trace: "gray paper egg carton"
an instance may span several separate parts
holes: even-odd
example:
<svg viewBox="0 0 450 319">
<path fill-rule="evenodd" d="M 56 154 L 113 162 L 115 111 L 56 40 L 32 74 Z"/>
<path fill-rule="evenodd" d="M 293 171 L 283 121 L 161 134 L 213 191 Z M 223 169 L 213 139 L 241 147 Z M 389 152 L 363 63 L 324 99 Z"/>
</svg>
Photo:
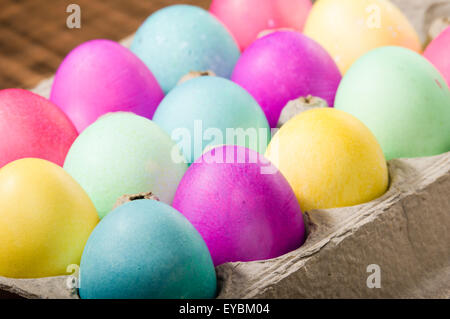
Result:
<svg viewBox="0 0 450 319">
<path fill-rule="evenodd" d="M 216 268 L 219 287 L 219 298 L 450 298 L 450 152 L 439 156 L 411 159 L 398 159 L 389 161 L 390 183 L 389 191 L 381 198 L 365 204 L 353 207 L 305 212 L 308 236 L 304 245 L 295 251 L 274 259 L 261 261 L 228 263 Z M 0 277 L 0 297 L 49 298 L 78 298 L 75 289 L 68 289 L 68 275 L 38 279 L 12 279 Z M 394 0 L 414 24 L 424 42 L 430 27 L 441 17 L 450 17 L 450 0 Z M 52 78 L 41 83 L 34 91 L 48 98 L 52 80 Z M 372 272 L 375 266 L 379 271 L 379 288 L 371 286 Z M 128 47 L 131 37 L 122 42 Z"/>
</svg>

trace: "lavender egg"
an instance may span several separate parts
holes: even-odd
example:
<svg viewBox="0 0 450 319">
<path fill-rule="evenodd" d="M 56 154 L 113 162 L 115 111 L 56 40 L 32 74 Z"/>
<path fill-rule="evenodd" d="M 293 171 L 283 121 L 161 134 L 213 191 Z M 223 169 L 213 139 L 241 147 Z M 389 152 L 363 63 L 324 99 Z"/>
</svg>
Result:
<svg viewBox="0 0 450 319">
<path fill-rule="evenodd" d="M 105 113 L 121 111 L 132 112 L 138 115 L 151 119 L 158 105 L 165 95 L 152 73 L 142 61 L 128 49 L 118 43 L 108 40 L 93 40 L 81 44 L 69 53 L 57 70 L 51 92 L 50 100 L 60 107 L 72 121 L 79 133 Z"/>
<path fill-rule="evenodd" d="M 282 174 L 259 153 L 241 146 L 219 146 L 205 153 L 192 164 L 182 179 L 176 192 L 172 206 L 179 211 L 190 221 L 205 240 L 216 266 L 228 262 L 260 260 L 274 258 L 294 250 L 303 244 L 305 236 L 305 228 L 301 209 L 292 189 Z"/>
<path fill-rule="evenodd" d="M 257 101 L 263 109 L 271 127 L 275 128 L 282 110 L 289 101 L 310 95 L 322 98 L 327 101 L 329 106 L 333 106 L 336 92 L 341 79 L 341 74 L 336 64 L 329 54 L 315 41 L 297 32 L 287 31 L 278 31 L 257 40 L 242 54 L 233 71 L 232 80 L 247 90 Z"/>
</svg>

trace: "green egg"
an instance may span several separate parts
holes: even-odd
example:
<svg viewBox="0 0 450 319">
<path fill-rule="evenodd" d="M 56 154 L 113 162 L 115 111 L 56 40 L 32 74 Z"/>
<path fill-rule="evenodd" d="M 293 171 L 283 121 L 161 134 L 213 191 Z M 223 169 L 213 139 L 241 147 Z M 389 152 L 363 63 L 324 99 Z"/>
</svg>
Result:
<svg viewBox="0 0 450 319">
<path fill-rule="evenodd" d="M 343 79 L 338 89 L 334 108 L 350 113 L 365 123 L 378 139 L 387 160 L 398 158 L 410 158 L 436 155 L 450 151 L 450 91 L 445 81 L 439 72 L 422 56 L 410 50 L 399 47 L 382 47 L 369 52 L 354 63 Z"/>
<path fill-rule="evenodd" d="M 94 203 L 100 218 L 102 218 L 111 211 L 117 199 L 124 194 L 134 194 L 144 192 L 152 192 L 163 202 L 171 204 L 177 187 L 187 168 L 187 164 L 182 159 L 181 151 L 171 139 L 158 125 L 147 119 L 131 113 L 123 112 L 117 112 L 103 116 L 83 131 L 75 141 L 69 151 L 64 164 L 64 168 L 84 189 Z"/>
</svg>

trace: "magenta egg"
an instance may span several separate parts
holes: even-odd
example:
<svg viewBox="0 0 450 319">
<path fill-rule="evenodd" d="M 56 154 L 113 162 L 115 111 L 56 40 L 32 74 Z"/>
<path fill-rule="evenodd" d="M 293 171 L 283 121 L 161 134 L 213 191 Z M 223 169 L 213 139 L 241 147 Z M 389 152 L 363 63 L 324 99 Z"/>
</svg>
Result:
<svg viewBox="0 0 450 319">
<path fill-rule="evenodd" d="M 110 112 L 123 111 L 132 112 L 138 115 L 151 119 L 159 103 L 164 95 L 161 88 L 152 73 L 142 61 L 128 49 L 118 43 L 108 40 L 93 40 L 84 43 L 72 50 L 57 70 L 51 92 L 50 100 L 60 107 L 72 121 L 79 133 L 101 116 Z"/>
<path fill-rule="evenodd" d="M 311 0 L 217 0 L 213 0 L 209 11 L 225 24 L 235 37 L 241 49 L 244 50 L 255 40 L 260 32 L 273 29 L 288 28 L 298 31 L 302 31 L 308 15 L 312 6 Z"/>
<path fill-rule="evenodd" d="M 424 52 L 424 56 L 439 70 L 445 79 L 448 85 L 450 86 L 450 27 L 447 27 L 439 36 L 432 41 Z"/>
<path fill-rule="evenodd" d="M 68 151 L 78 134 L 74 126 L 62 111 L 55 105 L 46 99 L 29 91 L 20 89 L 6 89 L 0 91 L 0 168 L 9 163 L 18 159 L 31 157 L 44 159 L 55 163 L 62 166 Z"/>
<path fill-rule="evenodd" d="M 311 95 L 325 99 L 329 106 L 333 106 L 337 89 L 341 79 L 341 74 L 336 64 L 329 54 L 315 41 L 297 32 L 287 31 L 278 31 L 261 38 L 254 42 L 241 56 L 236 65 L 231 79 L 248 91 L 257 101 L 264 111 L 271 127 L 276 127 L 281 111 L 290 100 Z"/>
<path fill-rule="evenodd" d="M 303 244 L 305 237 L 305 228 L 301 209 L 292 189 L 285 178 L 270 162 L 257 152 L 240 146 L 219 146 L 205 153 L 192 164 L 184 176 L 176 192 L 173 207 L 180 211 L 194 226 L 202 236 L 210 250 L 215 266 L 227 262 L 260 260 L 274 258 L 294 250 Z"/>
</svg>

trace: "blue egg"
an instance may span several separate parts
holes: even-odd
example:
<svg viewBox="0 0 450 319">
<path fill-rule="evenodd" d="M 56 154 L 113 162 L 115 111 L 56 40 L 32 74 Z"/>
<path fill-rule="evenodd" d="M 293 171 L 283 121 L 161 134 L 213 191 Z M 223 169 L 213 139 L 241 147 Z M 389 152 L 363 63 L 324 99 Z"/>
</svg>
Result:
<svg viewBox="0 0 450 319">
<path fill-rule="evenodd" d="M 203 71 L 212 70 L 219 76 L 230 78 L 234 67 L 240 55 L 240 51 L 236 42 L 231 34 L 220 21 L 207 11 L 198 7 L 187 5 L 173 5 L 160 10 L 151 15 L 139 28 L 134 38 L 131 49 L 150 69 L 157 79 L 164 92 L 169 92 L 185 74 L 191 71 Z"/>
<path fill-rule="evenodd" d="M 219 145 L 240 145 L 264 154 L 271 137 L 270 127 L 263 111 L 254 98 L 244 89 L 230 80 L 218 77 L 203 76 L 189 80 L 173 89 L 162 101 L 154 114 L 153 121 L 169 134 L 181 149 L 187 163 L 191 164 L 196 159 L 200 157 L 206 148 Z"/>
<path fill-rule="evenodd" d="M 216 277 L 212 259 L 205 243 L 200 235 L 183 215 L 168 205 L 154 200 L 136 200 L 122 205 L 103 218 L 94 230 L 88 240 L 82 256 L 80 268 L 80 297 L 86 299 L 145 299 L 214 298 L 216 293 Z"/>
</svg>

